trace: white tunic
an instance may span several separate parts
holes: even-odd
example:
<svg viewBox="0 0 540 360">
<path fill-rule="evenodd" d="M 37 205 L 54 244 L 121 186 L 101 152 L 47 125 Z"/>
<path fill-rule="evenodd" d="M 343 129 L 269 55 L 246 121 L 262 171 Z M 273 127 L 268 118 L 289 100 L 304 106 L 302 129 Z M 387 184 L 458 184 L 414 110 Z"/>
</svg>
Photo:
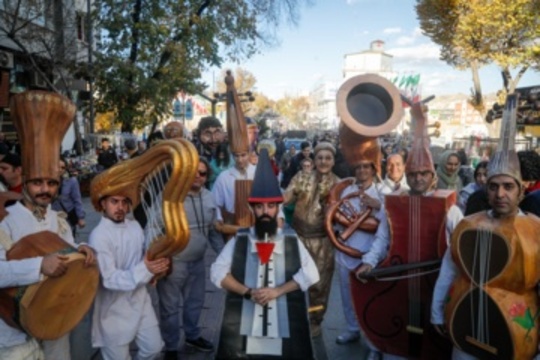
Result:
<svg viewBox="0 0 540 360">
<path fill-rule="evenodd" d="M 9 213 L 0 224 L 0 229 L 6 233 L 13 243 L 28 235 L 43 231 L 50 231 L 58 234 L 63 240 L 75 246 L 71 231 L 65 220 L 65 231 L 60 234 L 59 229 L 57 212 L 52 210 L 49 205 L 42 221 L 38 221 L 29 209 L 24 206 L 21 202 L 18 202 L 7 208 Z M 21 261 L 6 261 L 6 245 L 0 241 L 0 261 L 3 265 L 0 269 L 0 286 L 23 285 L 28 285 L 40 281 L 40 270 L 43 257 L 38 257 Z M 5 347 L 12 346 L 24 343 L 27 338 L 27 334 L 17 329 L 8 326 L 4 321 L 0 319 L 0 347 Z"/>
<path fill-rule="evenodd" d="M 153 325 L 157 324 L 157 319 L 153 310 L 150 297 L 145 286 L 151 279 L 153 275 L 148 271 L 143 261 L 144 249 L 144 235 L 141 227 L 136 221 L 127 219 L 122 223 L 116 223 L 104 217 L 90 235 L 89 244 L 95 249 L 102 280 L 95 300 L 94 307 L 92 330 L 92 343 L 94 347 L 126 345 L 135 338 L 143 313 L 153 318 Z"/>
<path fill-rule="evenodd" d="M 364 253 L 363 258 L 353 258 L 340 251 L 336 251 L 335 255 L 336 261 L 350 270 L 354 269 L 363 263 L 368 264 L 375 268 L 380 261 L 383 260 L 387 253 L 389 242 L 389 234 L 386 215 L 384 208 L 384 195 L 390 193 L 389 188 L 380 184 L 374 183 L 365 190 L 365 194 L 381 202 L 381 209 L 372 211 L 372 215 L 380 221 L 378 228 L 375 234 L 371 234 L 363 231 L 355 231 L 347 241 L 347 245 Z M 350 198 L 350 203 L 356 211 L 365 210 L 358 197 Z M 358 186 L 354 184 L 346 188 L 342 193 L 342 198 L 351 193 L 358 191 Z M 341 225 L 336 226 L 343 229 Z"/>
<path fill-rule="evenodd" d="M 230 213 L 235 213 L 235 184 L 236 180 L 253 180 L 254 178 L 256 166 L 250 164 L 247 168 L 245 174 L 241 174 L 236 167 L 233 167 L 223 171 L 218 177 L 213 185 L 212 192 L 215 204 L 218 209 L 217 220 L 223 220 L 221 209 L 223 208 Z"/>
</svg>

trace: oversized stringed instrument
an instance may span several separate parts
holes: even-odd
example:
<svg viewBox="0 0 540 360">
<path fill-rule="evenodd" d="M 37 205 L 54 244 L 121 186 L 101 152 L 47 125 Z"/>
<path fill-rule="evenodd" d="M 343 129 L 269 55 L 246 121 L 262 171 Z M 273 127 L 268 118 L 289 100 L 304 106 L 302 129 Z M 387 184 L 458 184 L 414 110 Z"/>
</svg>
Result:
<svg viewBox="0 0 540 360">
<path fill-rule="evenodd" d="M 37 339 L 46 340 L 57 339 L 72 330 L 80 321 L 90 308 L 97 290 L 100 275 L 96 266 L 84 266 L 85 256 L 77 251 L 73 244 L 69 244 L 58 235 L 49 231 L 42 231 L 24 237 L 15 241 L 7 238 L 0 242 L 6 252 L 6 260 L 17 260 L 44 256 L 54 253 L 64 254 L 68 259 L 65 263 L 67 270 L 61 277 L 43 277 L 42 281 L 26 286 L 14 287 L 0 290 L 0 315 L 8 325 L 21 329 Z M 28 91 L 13 96 L 11 100 L 11 115 L 21 143 L 23 175 L 26 180 L 38 178 L 59 179 L 60 143 L 71 123 L 76 110 L 75 106 L 68 98 L 55 93 L 43 91 Z M 64 221 L 65 231 L 70 231 L 68 224 Z"/>
<path fill-rule="evenodd" d="M 131 199 L 133 208 L 139 207 L 144 212 L 145 218 L 143 226 L 148 249 L 147 255 L 150 260 L 173 256 L 181 251 L 186 247 L 189 240 L 189 229 L 183 203 L 194 180 L 199 160 L 198 154 L 194 146 L 188 141 L 184 139 L 172 139 L 158 142 L 140 156 L 117 164 L 94 178 L 91 184 L 91 196 L 94 207 L 101 210 L 100 200 L 106 195 L 122 195 Z"/>
<path fill-rule="evenodd" d="M 465 352 L 481 359 L 531 359 L 538 351 L 538 335 L 539 317 L 537 285 L 540 279 L 540 272 L 538 255 L 540 250 L 540 219 L 533 215 L 516 214 L 516 216 L 494 217 L 485 211 L 465 218 L 459 225 L 452 236 L 452 258 L 460 271 L 448 295 L 448 303 L 445 310 L 446 320 L 451 337 L 455 345 Z M 499 146 L 488 167 L 488 174 L 512 176 L 518 182 L 521 178 L 518 159 L 514 147 L 518 97 L 515 93 L 507 97 L 504 111 Z"/>
</svg>

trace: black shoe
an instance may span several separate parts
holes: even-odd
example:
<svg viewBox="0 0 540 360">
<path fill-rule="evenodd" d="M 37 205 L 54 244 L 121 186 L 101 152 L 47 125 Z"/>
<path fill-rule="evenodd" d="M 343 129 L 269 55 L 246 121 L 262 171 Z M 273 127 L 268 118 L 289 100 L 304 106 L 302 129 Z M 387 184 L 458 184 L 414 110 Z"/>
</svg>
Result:
<svg viewBox="0 0 540 360">
<path fill-rule="evenodd" d="M 178 351 L 165 351 L 165 354 L 163 360 L 178 360 Z"/>
<path fill-rule="evenodd" d="M 188 339 L 185 340 L 185 344 L 190 347 L 192 347 L 204 352 L 211 352 L 215 349 L 212 343 L 201 337 L 198 337 L 200 338 L 194 340 Z"/>
</svg>

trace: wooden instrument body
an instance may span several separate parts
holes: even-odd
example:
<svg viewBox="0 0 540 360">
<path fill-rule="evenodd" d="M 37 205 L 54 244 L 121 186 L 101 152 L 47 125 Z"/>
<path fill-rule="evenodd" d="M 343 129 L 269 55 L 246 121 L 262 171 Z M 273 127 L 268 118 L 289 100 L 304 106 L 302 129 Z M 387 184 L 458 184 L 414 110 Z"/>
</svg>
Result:
<svg viewBox="0 0 540 360">
<path fill-rule="evenodd" d="M 384 281 L 374 280 L 363 283 L 351 276 L 351 290 L 355 309 L 360 325 L 372 343 L 382 352 L 412 358 L 434 358 L 443 359 L 449 356 L 449 343 L 437 336 L 430 326 L 430 308 L 433 290 L 438 272 L 417 268 L 412 270 L 402 271 L 396 270 L 395 279 L 388 279 Z M 446 214 L 451 205 L 455 204 L 456 196 L 454 191 L 439 190 L 430 196 L 411 196 L 404 194 L 390 194 L 385 197 L 385 209 L 387 213 L 390 239 L 389 255 L 376 269 L 398 269 L 401 265 L 427 262 L 442 258 L 447 245 L 445 232 Z"/>
<path fill-rule="evenodd" d="M 244 228 L 248 228 L 252 226 L 254 221 L 254 218 L 248 202 L 249 195 L 250 195 L 253 183 L 253 180 L 235 180 L 235 205 L 234 224 Z"/>
<path fill-rule="evenodd" d="M 465 218 L 456 229 L 452 237 L 452 257 L 460 272 L 449 293 L 445 314 L 453 343 L 464 351 L 482 359 L 531 359 L 537 351 L 538 339 L 538 298 L 536 287 L 540 278 L 540 219 L 530 215 L 513 217 L 509 219 L 495 219 L 482 212 Z"/>
<path fill-rule="evenodd" d="M 0 289 L 0 315 L 8 325 L 19 328 L 40 340 L 51 340 L 59 338 L 70 331 L 78 324 L 89 309 L 95 297 L 99 282 L 99 271 L 97 266 L 84 267 L 85 256 L 80 253 L 56 234 L 48 231 L 44 231 L 24 237 L 15 243 L 6 254 L 8 260 L 16 260 L 47 255 L 53 253 L 60 253 L 68 256 L 66 273 L 59 277 L 45 277 L 42 281 L 28 286 Z"/>
</svg>

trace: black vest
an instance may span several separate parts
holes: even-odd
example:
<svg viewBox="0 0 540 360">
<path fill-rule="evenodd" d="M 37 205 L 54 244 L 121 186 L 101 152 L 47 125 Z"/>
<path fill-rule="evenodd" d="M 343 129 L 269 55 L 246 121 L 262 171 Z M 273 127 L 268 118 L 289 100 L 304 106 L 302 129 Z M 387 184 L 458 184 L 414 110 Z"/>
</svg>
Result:
<svg viewBox="0 0 540 360">
<path fill-rule="evenodd" d="M 311 340 L 307 308 L 306 294 L 299 289 L 286 294 L 290 333 L 290 338 L 282 338 L 282 356 L 264 355 L 246 355 L 246 336 L 240 335 L 240 327 L 243 297 L 228 291 L 225 302 L 225 309 L 216 359 L 228 360 L 235 359 L 296 359 L 301 360 L 314 359 Z M 243 233 L 237 236 L 231 268 L 231 275 L 238 281 L 243 283 L 245 276 L 245 269 L 249 240 L 247 234 Z M 284 239 L 285 257 L 285 281 L 287 282 L 293 279 L 292 277 L 301 267 L 300 255 L 296 236 L 285 235 Z"/>
</svg>

